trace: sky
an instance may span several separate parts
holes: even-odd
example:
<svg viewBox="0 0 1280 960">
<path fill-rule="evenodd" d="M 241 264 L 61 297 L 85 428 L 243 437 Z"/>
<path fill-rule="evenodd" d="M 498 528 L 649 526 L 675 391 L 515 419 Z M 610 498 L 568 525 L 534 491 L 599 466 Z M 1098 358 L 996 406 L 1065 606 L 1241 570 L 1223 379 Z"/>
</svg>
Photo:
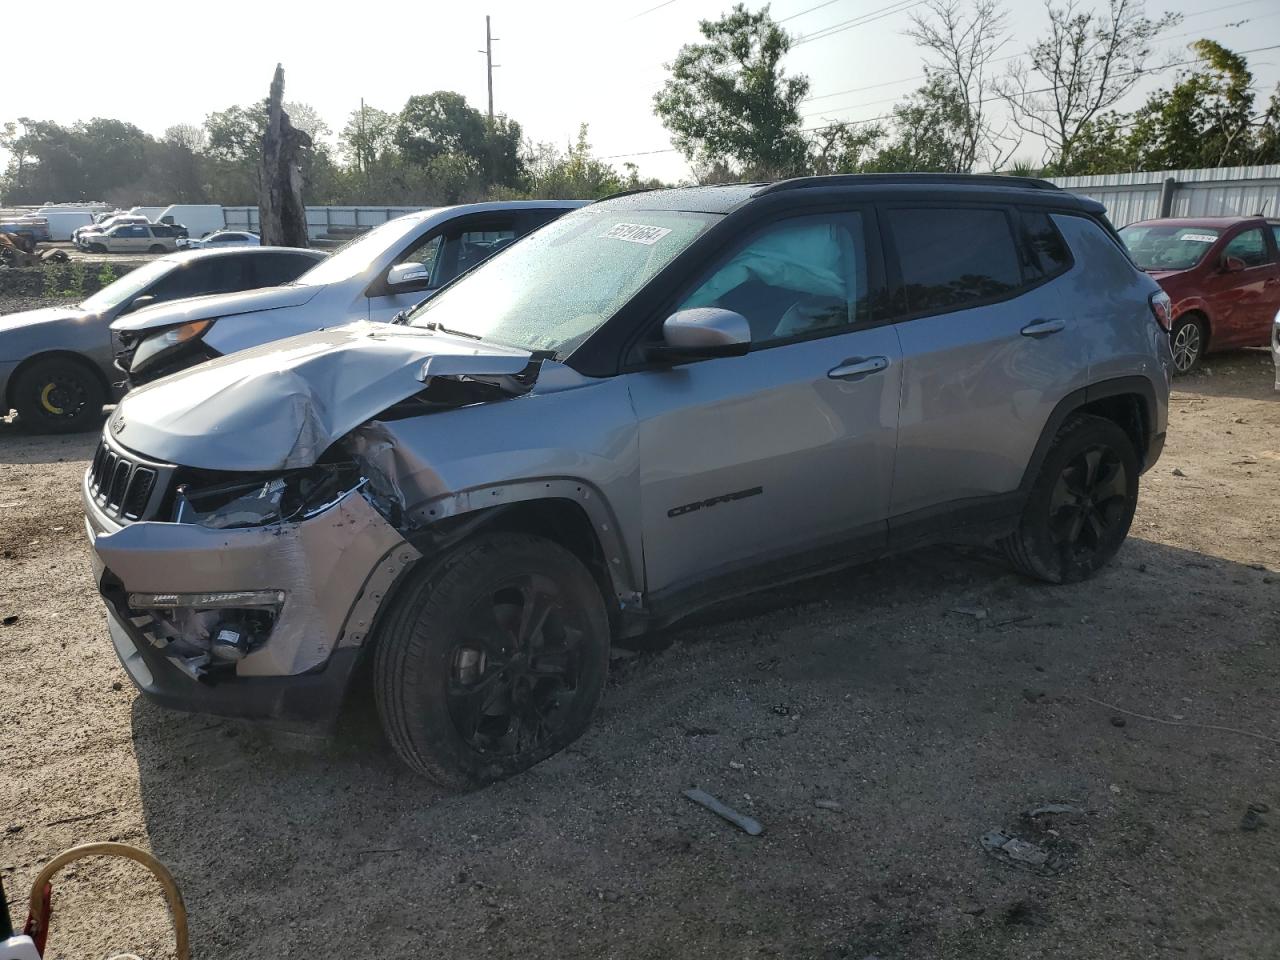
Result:
<svg viewBox="0 0 1280 960">
<path fill-rule="evenodd" d="M 732 0 L 545 0 L 537 4 L 491 0 L 483 4 L 368 0 L 358 3 L 219 0 L 215 3 L 63 0 L 6 5 L 4 14 L 6 75 L 27 80 L 0 85 L 0 122 L 23 116 L 66 123 L 98 116 L 125 119 L 156 135 L 174 123 L 200 123 L 208 113 L 265 97 L 277 61 L 286 67 L 286 100 L 308 102 L 336 132 L 360 102 L 397 111 L 410 95 L 444 89 L 459 91 L 478 109 L 486 109 L 485 14 L 493 18 L 495 111 L 518 120 L 531 140 L 565 146 L 585 121 L 595 154 L 613 163 L 636 162 L 642 174 L 677 182 L 690 172 L 652 111 L 652 99 L 680 45 L 698 40 L 697 22 L 729 10 Z M 921 54 L 904 34 L 911 14 L 884 0 L 774 0 L 770 11 L 798 38 L 870 13 L 868 22 L 796 46 L 783 61 L 788 72 L 809 75 L 813 100 L 802 105 L 805 126 L 877 117 L 920 83 Z M 1239 51 L 1280 44 L 1280 0 L 1148 0 L 1148 12 L 1179 11 L 1185 19 L 1158 43 L 1161 57 L 1184 60 L 1188 42 L 1207 36 Z M 1013 37 L 1001 55 L 1023 53 L 1046 21 L 1040 0 L 1004 0 Z M 1280 48 L 1249 55 L 1262 102 L 1280 79 Z M 1125 106 L 1137 106 L 1146 92 L 1173 79 L 1175 69 L 1145 79 Z M 1028 139 L 1016 156 L 1038 162 L 1040 145 Z"/>
</svg>

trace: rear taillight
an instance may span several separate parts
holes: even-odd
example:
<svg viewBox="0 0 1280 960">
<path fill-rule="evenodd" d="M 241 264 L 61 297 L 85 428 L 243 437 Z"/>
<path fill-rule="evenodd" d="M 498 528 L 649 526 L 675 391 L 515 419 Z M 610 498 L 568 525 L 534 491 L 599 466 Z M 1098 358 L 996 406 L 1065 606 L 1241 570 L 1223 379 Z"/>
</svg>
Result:
<svg viewBox="0 0 1280 960">
<path fill-rule="evenodd" d="M 1149 304 L 1155 320 L 1159 326 L 1167 332 L 1171 331 L 1172 321 L 1172 301 L 1167 293 L 1162 290 L 1150 295 Z"/>
</svg>

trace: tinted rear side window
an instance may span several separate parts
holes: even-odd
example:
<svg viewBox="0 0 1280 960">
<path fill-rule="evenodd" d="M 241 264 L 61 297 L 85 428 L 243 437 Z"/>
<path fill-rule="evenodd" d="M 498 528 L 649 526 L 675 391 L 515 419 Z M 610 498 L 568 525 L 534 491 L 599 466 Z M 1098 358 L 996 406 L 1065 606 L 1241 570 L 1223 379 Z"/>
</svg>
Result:
<svg viewBox="0 0 1280 960">
<path fill-rule="evenodd" d="M 998 209 L 964 208 L 900 208 L 887 210 L 887 218 L 901 271 L 906 310 L 912 313 L 953 310 L 1006 295 L 1016 290 L 1022 283 L 1019 253 L 1006 212 Z"/>
<path fill-rule="evenodd" d="M 1071 266 L 1071 256 L 1068 248 L 1047 212 L 1024 210 L 1021 215 L 1029 247 L 1027 278 L 1033 280 L 1056 276 Z"/>
<path fill-rule="evenodd" d="M 256 259 L 256 282 L 258 286 L 274 286 L 292 282 L 319 262 L 314 258 L 299 254 L 286 253 L 260 254 Z"/>
</svg>

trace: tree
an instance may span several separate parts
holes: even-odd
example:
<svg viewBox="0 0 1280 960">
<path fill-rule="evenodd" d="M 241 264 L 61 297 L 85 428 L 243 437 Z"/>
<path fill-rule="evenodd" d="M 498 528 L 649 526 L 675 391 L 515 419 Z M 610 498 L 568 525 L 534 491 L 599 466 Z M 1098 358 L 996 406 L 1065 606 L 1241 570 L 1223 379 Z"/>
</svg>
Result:
<svg viewBox="0 0 1280 960">
<path fill-rule="evenodd" d="M 1058 169 L 1071 168 L 1081 129 L 1101 113 L 1113 109 L 1147 72 L 1153 38 L 1181 19 L 1177 14 L 1166 14 L 1154 20 L 1146 16 L 1143 0 L 1107 0 L 1106 13 L 1082 9 L 1076 0 L 1068 0 L 1060 7 L 1046 0 L 1049 34 L 1034 43 L 1028 53 L 1030 63 L 1015 62 L 1000 88 L 1000 95 L 1008 104 L 1013 121 L 1023 132 L 1044 138 L 1046 165 Z"/>
<path fill-rule="evenodd" d="M 444 90 L 425 95 L 410 96 L 399 115 L 393 141 L 409 161 L 425 166 L 441 154 L 453 154 L 470 159 L 477 164 L 483 164 L 487 151 L 485 118 L 479 111 L 469 105 L 461 94 Z"/>
<path fill-rule="evenodd" d="M 1054 169 L 1054 175 L 1081 175 L 1114 173 L 1141 169 L 1129 130 L 1131 123 L 1130 116 L 1114 111 L 1099 114 L 1080 126 L 1070 158 L 1065 164 L 1059 162 Z"/>
<path fill-rule="evenodd" d="M 906 100 L 893 106 L 890 141 L 879 149 L 863 168 L 867 172 L 967 172 L 964 165 L 971 164 L 970 141 L 966 140 L 972 118 L 962 95 L 951 82 L 940 75 L 934 75 Z"/>
<path fill-rule="evenodd" d="M 394 148 L 394 138 L 398 115 L 369 105 L 352 111 L 339 136 L 339 150 L 344 159 L 356 169 L 367 173 L 376 162 Z"/>
<path fill-rule="evenodd" d="M 526 162 L 528 195 L 533 198 L 594 199 L 620 191 L 626 186 L 613 167 L 593 157 L 588 139 L 588 124 L 580 124 L 577 139 L 564 154 L 552 145 L 544 143 L 531 148 Z"/>
<path fill-rule="evenodd" d="M 1132 148 L 1142 169 L 1173 169 L 1238 165 L 1255 162 L 1256 150 L 1254 131 L 1264 118 L 1254 115 L 1253 77 L 1244 58 L 1212 40 L 1202 39 L 1190 44 L 1199 59 L 1194 68 L 1182 73 L 1171 89 L 1154 92 L 1133 117 Z"/>
<path fill-rule="evenodd" d="M 307 221 L 303 198 L 304 175 L 302 168 L 302 155 L 312 146 L 311 136 L 295 127 L 283 104 L 284 74 L 282 66 L 278 63 L 270 86 L 264 130 L 259 153 L 259 217 L 261 238 L 264 245 L 299 247 L 309 247 Z"/>
<path fill-rule="evenodd" d="M 856 124 L 845 122 L 836 122 L 819 127 L 814 131 L 809 143 L 809 172 L 816 175 L 856 173 L 863 170 L 877 147 L 885 136 L 885 128 L 878 124 Z"/>
<path fill-rule="evenodd" d="M 1011 149 L 1004 145 L 1003 131 L 995 130 L 987 104 L 992 98 L 994 83 L 990 68 L 993 57 L 1008 42 L 1007 17 L 997 0 L 974 0 L 967 14 L 958 0 L 929 0 L 923 13 L 912 13 L 908 35 L 926 52 L 925 77 L 945 81 L 951 98 L 960 106 L 959 122 L 955 130 L 957 140 L 953 165 L 957 172 L 971 173 L 976 163 L 984 160 L 988 169 L 997 170 Z"/>
<path fill-rule="evenodd" d="M 705 42 L 685 45 L 668 68 L 671 74 L 654 100 L 656 113 L 673 135 L 673 142 L 691 163 L 706 165 L 723 159 L 735 165 L 749 178 L 785 176 L 804 171 L 807 148 L 800 126 L 798 107 L 810 88 L 805 76 L 787 76 L 779 63 L 792 44 L 789 35 L 772 20 L 767 6 L 753 14 L 740 3 L 717 21 L 704 20 L 698 25 Z"/>
</svg>

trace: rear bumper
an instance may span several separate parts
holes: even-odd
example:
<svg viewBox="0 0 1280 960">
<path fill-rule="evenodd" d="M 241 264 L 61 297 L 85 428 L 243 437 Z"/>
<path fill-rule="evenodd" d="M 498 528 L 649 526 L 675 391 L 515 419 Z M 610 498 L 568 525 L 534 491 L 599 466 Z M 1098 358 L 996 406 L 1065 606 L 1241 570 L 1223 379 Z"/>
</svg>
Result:
<svg viewBox="0 0 1280 960">
<path fill-rule="evenodd" d="M 102 510 L 86 483 L 82 490 L 96 584 L 106 604 L 111 641 L 130 678 L 144 695 L 167 708 L 229 716 L 322 724 L 337 718 L 354 667 L 382 601 L 402 572 L 421 556 L 356 492 L 324 512 L 300 523 L 254 528 L 219 530 L 191 523 L 143 522 L 121 525 Z M 285 597 L 267 633 L 241 661 L 215 670 L 197 665 L 161 635 L 157 621 L 148 611 L 130 608 L 129 594 L 232 593 L 253 590 L 280 591 Z M 202 642 L 183 633 L 183 643 Z"/>
</svg>

